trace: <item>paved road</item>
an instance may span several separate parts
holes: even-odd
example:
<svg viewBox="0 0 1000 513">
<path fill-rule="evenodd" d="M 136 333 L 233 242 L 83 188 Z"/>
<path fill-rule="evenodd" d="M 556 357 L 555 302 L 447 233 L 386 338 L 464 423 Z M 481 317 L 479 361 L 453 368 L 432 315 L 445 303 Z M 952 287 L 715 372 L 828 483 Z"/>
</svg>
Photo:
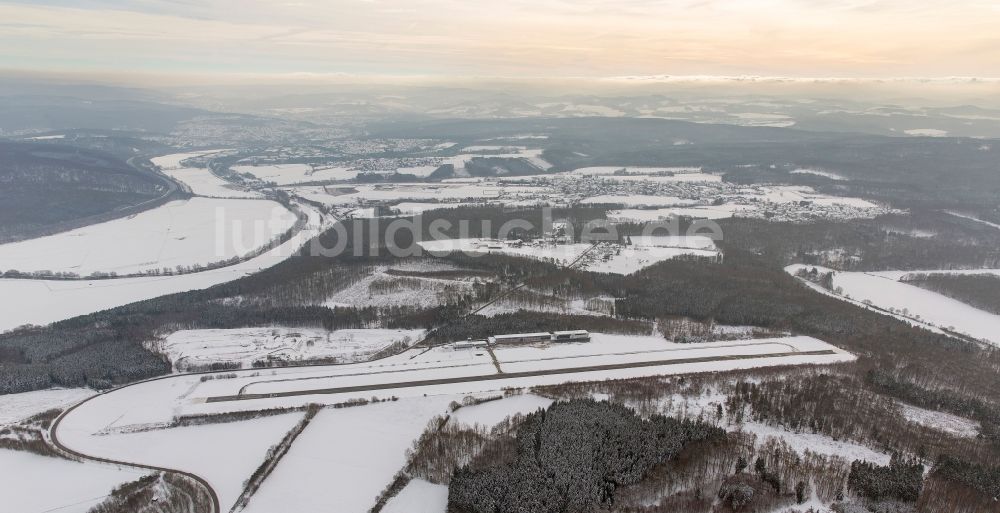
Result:
<svg viewBox="0 0 1000 513">
<path fill-rule="evenodd" d="M 58 429 L 64 417 L 79 407 L 91 400 L 100 397 L 105 394 L 98 394 L 67 409 L 57 417 L 50 427 L 49 434 L 52 443 L 58 450 L 82 460 L 87 460 L 106 464 L 119 465 L 186 476 L 203 486 L 210 496 L 212 501 L 212 509 L 208 513 L 222 513 L 219 497 L 216 492 L 206 480 L 192 473 L 180 470 L 139 463 L 129 462 L 88 455 L 76 451 L 62 444 L 58 437 Z M 132 384 L 117 388 L 115 390 L 147 382 L 141 381 Z M 157 379 L 163 379 L 175 376 L 165 376 Z"/>
<path fill-rule="evenodd" d="M 301 390 L 259 394 L 242 394 L 210 397 L 205 400 L 210 403 L 310 395 L 364 392 L 435 385 L 488 381 L 586 372 L 675 365 L 763 358 L 774 358 L 791 356 L 830 355 L 837 354 L 832 350 L 819 350 L 815 351 L 798 351 L 764 354 L 729 355 L 635 362 L 556 369 L 517 372 L 448 378 L 394 382 L 377 384 Z"/>
</svg>

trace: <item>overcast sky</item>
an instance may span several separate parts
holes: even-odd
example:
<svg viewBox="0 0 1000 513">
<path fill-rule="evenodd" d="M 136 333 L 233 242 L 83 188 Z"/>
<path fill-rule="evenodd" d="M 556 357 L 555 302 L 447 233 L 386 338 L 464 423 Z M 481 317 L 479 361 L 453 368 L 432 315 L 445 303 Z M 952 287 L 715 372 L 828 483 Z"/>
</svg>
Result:
<svg viewBox="0 0 1000 513">
<path fill-rule="evenodd" d="M 48 71 L 93 71 L 201 74 L 236 73 L 283 74 L 296 73 L 409 76 L 594 77 L 661 75 L 726 75 L 876 77 L 1000 76 L 1000 0 L 303 0 L 0 0 L 0 68 Z"/>
</svg>

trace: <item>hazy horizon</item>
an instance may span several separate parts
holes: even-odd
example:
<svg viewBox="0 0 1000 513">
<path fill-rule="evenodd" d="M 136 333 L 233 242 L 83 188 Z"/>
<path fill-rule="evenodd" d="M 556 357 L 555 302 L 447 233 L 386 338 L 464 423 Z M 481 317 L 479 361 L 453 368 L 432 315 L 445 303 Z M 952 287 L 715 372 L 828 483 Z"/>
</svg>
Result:
<svg viewBox="0 0 1000 513">
<path fill-rule="evenodd" d="M 1000 25 L 1000 5 L 982 0 L 916 4 L 897 0 L 852 0 L 844 3 L 819 0 L 687 1 L 517 0 L 482 4 L 449 0 L 368 0 L 235 2 L 231 0 L 196 2 L 169 0 L 0 1 L 1 69 L 51 73 L 85 73 L 110 77 L 137 74 L 216 83 L 220 77 L 255 77 L 267 80 L 324 80 L 354 77 L 413 81 L 468 77 L 561 77 L 596 79 L 673 76 L 835 77 L 853 79 L 904 77 L 1000 77 L 1000 41 L 994 28 Z"/>
</svg>

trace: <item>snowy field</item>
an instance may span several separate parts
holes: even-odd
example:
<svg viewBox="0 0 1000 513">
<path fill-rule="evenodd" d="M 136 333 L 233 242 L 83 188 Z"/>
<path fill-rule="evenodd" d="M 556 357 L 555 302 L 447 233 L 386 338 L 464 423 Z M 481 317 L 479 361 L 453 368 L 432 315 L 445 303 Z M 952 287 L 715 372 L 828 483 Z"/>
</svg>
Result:
<svg viewBox="0 0 1000 513">
<path fill-rule="evenodd" d="M 507 418 L 516 414 L 526 415 L 535 411 L 548 408 L 554 401 L 550 399 L 529 393 L 516 395 L 499 400 L 489 401 L 481 404 L 462 407 L 451 414 L 449 422 L 469 427 L 478 426 L 489 429 Z"/>
<path fill-rule="evenodd" d="M 264 453 L 301 418 L 302 413 L 291 413 L 232 424 L 215 424 L 164 429 L 174 416 L 305 405 L 309 403 L 332 404 L 360 398 L 399 399 L 353 408 L 323 410 L 303 433 L 249 505 L 250 512 L 274 511 L 277 505 L 296 504 L 296 511 L 321 511 L 335 498 L 343 511 L 365 511 L 405 462 L 405 451 L 434 415 L 444 414 L 449 403 L 470 394 L 496 393 L 506 387 L 523 387 L 558 383 L 798 364 L 827 364 L 853 360 L 853 356 L 808 336 L 688 345 L 671 344 L 660 337 L 593 334 L 593 342 L 550 344 L 498 348 L 498 363 L 506 373 L 532 369 L 555 370 L 556 374 L 503 378 L 486 351 L 438 347 L 428 351 L 416 349 L 376 362 L 335 366 L 234 371 L 203 381 L 199 375 L 179 375 L 140 383 L 97 396 L 65 416 L 56 433 L 62 444 L 86 454 L 191 471 L 209 481 L 218 492 L 225 508 L 234 501 L 244 480 L 262 460 Z M 528 395 L 460 410 L 456 422 L 486 424 L 515 412 L 527 412 L 546 405 L 543 399 Z M 242 389 L 250 394 L 306 391 L 301 396 L 259 396 L 246 400 L 212 399 L 238 394 Z M 409 380 L 494 376 L 489 379 L 403 386 Z M 324 393 L 310 393 L 324 387 L 376 385 L 377 389 Z M 578 370 L 581 366 L 624 362 L 630 367 L 611 370 Z M 793 353 L 819 350 L 831 353 L 818 355 Z M 693 358 L 712 358 L 712 361 L 689 361 Z"/>
<path fill-rule="evenodd" d="M 165 354 L 177 370 L 223 362 L 238 362 L 248 369 L 254 361 L 274 359 L 291 362 L 323 358 L 333 358 L 340 362 L 350 362 L 368 358 L 395 343 L 413 344 L 423 336 L 424 330 L 358 329 L 349 329 L 332 331 L 316 328 L 293 328 L 273 327 L 268 328 L 216 329 L 183 330 L 172 333 L 165 339 L 154 344 L 158 353 Z"/>
<path fill-rule="evenodd" d="M 0 280 L 0 297 L 17 297 L 18 301 L 7 302 L 0 312 L 0 331 L 4 331 L 26 324 L 42 325 L 61 320 L 172 293 L 201 289 L 236 279 L 272 266 L 288 258 L 326 226 L 322 215 L 307 205 L 299 205 L 310 217 L 306 227 L 284 244 L 252 259 L 230 266 L 186 275 L 130 278 L 107 280 Z"/>
<path fill-rule="evenodd" d="M 527 244 L 519 247 L 500 242 L 479 238 L 470 238 L 468 239 L 448 239 L 418 242 L 420 246 L 425 250 L 436 256 L 442 256 L 452 252 L 463 252 L 471 254 L 477 254 L 496 253 L 542 260 L 550 260 L 563 265 L 570 263 L 584 254 L 593 245 L 584 243 L 568 244 L 558 244 L 540 243 L 536 245 Z"/>
<path fill-rule="evenodd" d="M 434 255 L 443 255 L 453 252 L 464 252 L 470 254 L 480 254 L 495 253 L 554 262 L 560 265 L 568 265 L 577 261 L 579 268 L 591 271 L 627 275 L 659 262 L 683 255 L 715 256 L 719 253 L 711 238 L 704 236 L 637 236 L 631 238 L 632 245 L 605 243 L 594 245 L 586 243 L 564 244 L 542 243 L 518 246 L 488 239 L 450 239 L 418 242 L 422 248 Z"/>
<path fill-rule="evenodd" d="M 397 496 L 390 500 L 382 510 L 382 513 L 443 513 L 447 512 L 448 489 L 447 485 L 438 485 L 419 479 L 414 479 L 404 487 Z"/>
<path fill-rule="evenodd" d="M 601 244 L 581 260 L 579 267 L 587 271 L 626 275 L 631 274 L 656 263 L 686 255 L 706 257 L 715 257 L 720 254 L 711 239 L 704 237 L 692 237 L 678 236 L 676 237 L 632 237 L 633 244 L 626 246 L 614 244 Z M 666 243 L 651 242 L 658 239 L 670 241 Z"/>
<path fill-rule="evenodd" d="M 889 276 L 876 273 L 852 272 L 838 272 L 834 274 L 833 283 L 835 288 L 842 288 L 843 294 L 857 301 L 866 302 L 883 309 L 892 309 L 904 316 L 939 327 L 967 335 L 994 345 L 1000 345 L 1000 316 L 973 307 L 959 301 L 925 289 L 897 281 Z"/>
<path fill-rule="evenodd" d="M 508 386 L 520 387 L 545 384 L 792 364 L 826 364 L 853 360 L 853 356 L 809 336 L 675 345 L 658 336 L 627 336 L 595 333 L 592 342 L 503 347 L 495 349 L 501 369 L 508 373 L 520 371 L 555 370 L 557 374 L 465 381 L 469 378 L 497 375 L 497 369 L 488 352 L 480 349 L 454 349 L 449 346 L 438 346 L 431 350 L 415 349 L 375 362 L 329 366 L 233 371 L 235 377 L 202 381 L 199 375 L 180 375 L 138 384 L 96 397 L 68 415 L 63 424 L 71 430 L 79 418 L 91 433 L 107 428 L 127 430 L 134 426 L 168 422 L 177 414 L 205 413 L 318 403 L 331 404 L 359 397 L 419 397 L 440 394 L 450 395 L 496 391 Z M 379 390 L 298 395 L 285 397 L 257 397 L 236 401 L 207 399 L 238 394 L 266 394 L 371 385 Z M 461 382 L 398 387 L 401 382 L 461 378 Z M 624 364 L 629 367 L 609 370 L 576 370 L 590 365 Z M 831 354 L 793 354 L 808 351 L 827 351 Z M 692 358 L 713 360 L 692 362 Z M 746 359 L 731 359 L 741 355 Z"/>
<path fill-rule="evenodd" d="M 859 198 L 831 196 L 815 192 L 811 187 L 805 186 L 780 185 L 774 186 L 755 187 L 756 194 L 748 196 L 766 202 L 780 204 L 796 203 L 806 201 L 819 205 L 829 206 L 836 205 L 865 209 L 876 209 L 880 207 L 873 202 Z"/>
<path fill-rule="evenodd" d="M 375 395 L 413 396 L 425 393 L 472 393 L 501 389 L 505 386 L 522 386 L 676 373 L 773 365 L 780 361 L 787 363 L 831 363 L 854 360 L 852 356 L 821 341 L 807 337 L 792 337 L 692 344 L 674 344 L 658 336 L 633 336 L 593 334 L 593 341 L 586 343 L 499 347 L 494 350 L 500 368 L 504 373 L 550 371 L 556 374 L 504 379 L 499 377 L 479 381 L 482 376 L 497 375 L 496 365 L 484 350 L 453 349 L 448 346 L 439 347 L 412 358 L 406 353 L 371 364 L 348 365 L 297 373 L 290 379 L 281 371 L 276 379 L 262 376 L 211 383 L 199 387 L 197 393 L 219 396 L 238 389 L 247 394 L 272 394 L 363 386 L 389 387 Z M 438 379 L 462 379 L 460 383 L 439 384 L 394 388 L 394 384 Z M 759 358 L 753 357 L 830 349 L 833 354 Z M 610 364 L 628 366 L 620 369 L 574 370 Z M 742 356 L 747 359 L 714 361 L 718 356 Z M 271 402 L 271 397 L 238 402 Z M 686 363 L 690 359 L 709 359 L 713 361 Z M 212 401 L 212 407 L 223 404 Z"/>
<path fill-rule="evenodd" d="M 161 171 L 165 171 L 179 169 L 184 167 L 182 163 L 186 159 L 219 153 L 227 150 L 219 149 L 221 150 L 206 150 L 182 153 L 171 154 L 155 157 L 149 160 L 151 163 L 158 167 Z"/>
<path fill-rule="evenodd" d="M 182 162 L 189 158 L 196 157 L 218 153 L 225 150 L 209 150 L 197 152 L 174 154 L 154 158 L 150 161 L 160 168 L 161 172 L 186 185 L 192 193 L 201 196 L 219 198 L 263 198 L 261 194 L 256 192 L 243 190 L 214 175 L 206 168 L 183 167 Z"/>
<path fill-rule="evenodd" d="M 834 439 L 828 436 L 816 433 L 795 432 L 779 427 L 756 422 L 747 422 L 740 425 L 742 431 L 756 434 L 759 438 L 758 442 L 762 442 L 767 438 L 776 438 L 783 441 L 801 454 L 808 451 L 818 454 L 841 457 L 849 462 L 855 460 L 869 461 L 881 465 L 888 465 L 891 459 L 889 454 L 881 453 L 863 445 L 854 442 Z"/>
<path fill-rule="evenodd" d="M 122 275 L 208 264 L 247 254 L 263 246 L 294 225 L 295 215 L 276 202 L 261 200 L 196 199 L 172 201 L 162 206 L 129 217 L 89 226 L 58 234 L 0 246 L 0 269 L 27 272 L 45 271 L 75 273 L 80 276 L 88 276 L 94 273 L 115 273 Z"/>
<path fill-rule="evenodd" d="M 980 423 L 966 418 L 944 412 L 929 410 L 905 404 L 900 404 L 903 416 L 909 421 L 914 423 L 943 431 L 952 435 L 960 437 L 973 438 L 979 435 Z"/>
<path fill-rule="evenodd" d="M 95 434 L 107 427 L 105 418 L 86 419 L 86 410 L 79 415 L 72 414 L 74 422 L 64 428 L 60 426 L 58 436 L 61 443 L 87 455 L 98 455 L 119 461 L 147 464 L 192 472 L 208 481 L 217 493 L 224 508 L 228 510 L 242 491 L 244 482 L 263 461 L 268 449 L 279 441 L 305 414 L 300 412 L 261 418 L 236 424 L 228 423 L 203 425 L 120 434 Z"/>
<path fill-rule="evenodd" d="M 3 511 L 13 513 L 86 513 L 89 509 L 102 501 L 116 486 L 142 478 L 147 472 L 132 468 L 92 463 L 80 463 L 59 458 L 42 456 L 26 452 L 0 449 L 0 501 Z"/>
<path fill-rule="evenodd" d="M 477 314 L 487 317 L 493 317 L 507 313 L 513 313 L 523 310 L 538 312 L 550 312 L 568 315 L 583 315 L 602 316 L 611 315 L 614 310 L 614 298 L 604 297 L 599 297 L 584 299 L 573 299 L 569 300 L 553 298 L 551 302 L 542 303 L 530 301 L 525 301 L 516 297 L 509 296 L 500 299 L 477 312 Z M 589 301 L 594 301 L 596 305 L 591 305 Z"/>
<path fill-rule="evenodd" d="M 263 198 L 262 193 L 241 189 L 218 177 L 205 168 L 182 168 L 170 170 L 164 170 L 163 173 L 186 185 L 194 195 L 216 198 L 255 199 Z"/>
<path fill-rule="evenodd" d="M 801 168 L 790 171 L 791 174 L 805 174 L 824 177 L 832 180 L 839 181 L 847 180 L 847 178 L 840 174 L 828 171 L 815 169 L 804 168 Z"/>
<path fill-rule="evenodd" d="M 693 175 L 703 174 L 701 167 L 653 167 L 619 166 L 597 166 L 591 167 L 579 168 L 565 173 L 570 174 L 584 176 L 611 176 L 617 173 L 622 173 L 628 175 L 650 175 L 671 173 L 676 176 L 684 174 Z"/>
<path fill-rule="evenodd" d="M 358 185 L 351 187 L 349 192 L 343 192 L 340 188 L 316 186 L 295 187 L 288 190 L 302 197 L 328 205 L 341 206 L 355 205 L 361 202 L 370 202 L 374 201 L 393 204 L 400 202 L 436 202 L 487 201 L 529 199 L 555 195 L 545 188 L 534 186 L 521 186 L 501 185 L 493 182 L 484 181 L 473 183 L 403 184 Z"/>
<path fill-rule="evenodd" d="M 696 204 L 697 200 L 684 199 L 666 196 L 636 195 L 599 195 L 585 198 L 580 202 L 583 204 L 619 204 L 631 207 L 658 207 L 681 206 L 690 206 Z"/>
<path fill-rule="evenodd" d="M 904 130 L 904 133 L 911 136 L 926 137 L 943 137 L 947 136 L 949 132 L 945 130 L 930 128 L 924 128 L 922 129 L 912 129 Z"/>
<path fill-rule="evenodd" d="M 359 172 L 345 167 L 336 167 L 325 169 L 319 168 L 315 172 L 310 164 L 278 164 L 274 165 L 261 165 L 257 166 L 247 165 L 231 166 L 232 171 L 243 174 L 249 174 L 264 182 L 273 183 L 278 186 L 283 186 L 309 182 L 332 181 L 350 180 L 356 178 Z"/>
<path fill-rule="evenodd" d="M 323 304 L 329 307 L 368 307 L 416 306 L 427 308 L 449 303 L 449 298 L 456 301 L 460 295 L 472 292 L 472 282 L 467 280 L 453 280 L 416 277 L 406 277 L 405 282 L 417 284 L 415 285 L 405 285 L 384 290 L 378 287 L 396 283 L 403 283 L 402 279 L 385 274 L 385 269 L 377 269 L 373 274 L 366 276 L 355 283 L 332 294 Z"/>
<path fill-rule="evenodd" d="M 723 219 L 735 216 L 749 207 L 737 205 L 721 205 L 717 206 L 701 206 L 646 209 L 627 209 L 608 211 L 607 218 L 613 222 L 649 222 L 667 220 L 673 217 L 688 217 L 698 219 Z"/>
<path fill-rule="evenodd" d="M 92 390 L 84 388 L 60 389 L 50 389 L 14 394 L 0 395 L 0 425 L 11 424 L 51 409 L 64 409 L 96 393 Z"/>
<path fill-rule="evenodd" d="M 452 157 L 443 158 L 442 164 L 452 164 L 457 172 L 464 170 L 466 163 L 477 157 L 496 158 L 505 158 L 509 159 L 518 158 L 525 160 L 541 171 L 548 171 L 553 165 L 542 158 L 543 149 L 529 148 L 522 146 L 482 146 L 472 146 L 462 149 L 463 153 Z"/>
<path fill-rule="evenodd" d="M 271 476 L 267 479 L 244 511 L 248 513 L 272 513 L 282 511 L 293 511 L 297 513 L 325 513 L 330 511 L 331 504 L 336 504 L 336 511 L 346 513 L 363 513 L 373 506 L 378 495 L 406 463 L 406 451 L 420 435 L 434 416 L 445 414 L 452 397 L 436 396 L 404 399 L 399 401 L 352 408 L 322 410 L 296 441 Z M 406 507 L 398 511 L 413 513 L 423 511 L 420 504 L 404 502 L 396 505 Z M 424 498 L 424 494 L 418 493 L 414 498 Z"/>
<path fill-rule="evenodd" d="M 597 177 L 606 180 L 625 182 L 638 181 L 665 183 L 699 182 L 718 183 L 722 182 L 722 176 L 703 172 L 701 168 L 687 167 L 626 167 L 603 166 L 582 168 L 558 174 L 562 177 Z"/>
</svg>

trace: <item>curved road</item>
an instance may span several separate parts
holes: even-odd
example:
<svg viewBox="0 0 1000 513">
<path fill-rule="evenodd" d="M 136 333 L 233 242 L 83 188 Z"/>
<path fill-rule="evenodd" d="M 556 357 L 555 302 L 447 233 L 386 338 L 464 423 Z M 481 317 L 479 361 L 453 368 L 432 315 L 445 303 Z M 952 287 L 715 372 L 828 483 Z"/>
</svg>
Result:
<svg viewBox="0 0 1000 513">
<path fill-rule="evenodd" d="M 58 429 L 64 417 L 87 402 L 105 394 L 105 393 L 95 395 L 76 404 L 62 412 L 55 420 L 50 427 L 49 434 L 51 442 L 58 450 L 76 457 L 82 460 L 87 460 L 101 463 L 126 466 L 136 468 L 182 475 L 187 477 L 202 485 L 209 494 L 212 501 L 212 509 L 208 513 L 222 513 L 219 497 L 213 487 L 203 478 L 193 473 L 181 470 L 139 463 L 122 461 L 84 454 L 63 445 L 58 438 Z M 116 388 L 106 393 L 111 393 L 117 390 L 152 381 L 174 377 L 176 375 L 170 375 L 136 382 Z"/>
</svg>

